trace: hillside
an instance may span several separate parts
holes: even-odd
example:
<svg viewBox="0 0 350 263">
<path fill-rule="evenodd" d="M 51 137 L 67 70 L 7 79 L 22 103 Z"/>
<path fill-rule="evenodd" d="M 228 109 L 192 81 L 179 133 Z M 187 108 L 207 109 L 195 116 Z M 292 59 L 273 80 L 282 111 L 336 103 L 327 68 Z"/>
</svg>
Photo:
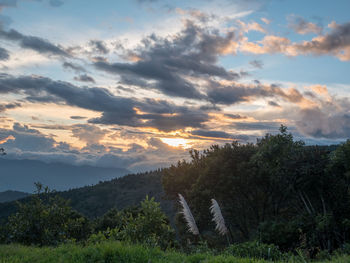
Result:
<svg viewBox="0 0 350 263">
<path fill-rule="evenodd" d="M 14 191 L 8 190 L 9 191 L 0 192 L 0 203 L 13 201 L 16 200 L 26 197 L 30 194 L 27 193 L 18 191 Z"/>
<path fill-rule="evenodd" d="M 61 191 L 67 190 L 73 188 L 81 187 L 98 183 L 100 181 L 110 180 L 124 175 L 130 173 L 128 170 L 120 168 L 104 168 L 85 165 L 86 166 L 76 166 L 68 164 L 58 163 L 46 163 L 41 161 L 31 160 L 12 160 L 5 158 L 0 158 L 0 165 L 1 169 L 0 178 L 0 191 L 15 190 L 31 193 L 35 189 L 34 182 L 40 182 L 44 185 L 56 190 Z"/>
<path fill-rule="evenodd" d="M 136 205 L 148 195 L 155 197 L 156 201 L 160 202 L 163 210 L 168 215 L 172 214 L 172 201 L 163 200 L 163 191 L 161 181 L 161 173 L 159 170 L 158 172 L 154 172 L 138 174 L 132 174 L 119 178 L 99 183 L 93 186 L 87 186 L 57 193 L 67 199 L 71 200 L 71 206 L 78 211 L 90 218 L 94 218 L 102 215 L 110 209 L 114 207 L 121 209 L 129 206 Z M 0 203 L 0 221 L 5 220 L 8 216 L 16 211 L 16 202 Z M 29 200 L 26 197 L 23 201 Z"/>
</svg>

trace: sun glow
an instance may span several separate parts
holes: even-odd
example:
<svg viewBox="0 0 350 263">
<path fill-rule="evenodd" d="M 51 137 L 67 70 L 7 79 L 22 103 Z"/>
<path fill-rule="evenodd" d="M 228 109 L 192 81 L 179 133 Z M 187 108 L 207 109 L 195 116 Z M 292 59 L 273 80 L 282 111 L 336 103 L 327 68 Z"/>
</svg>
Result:
<svg viewBox="0 0 350 263">
<path fill-rule="evenodd" d="M 188 148 L 191 146 L 189 145 L 188 144 L 188 140 L 181 138 L 161 138 L 161 141 L 171 146 L 176 147 Z"/>
</svg>

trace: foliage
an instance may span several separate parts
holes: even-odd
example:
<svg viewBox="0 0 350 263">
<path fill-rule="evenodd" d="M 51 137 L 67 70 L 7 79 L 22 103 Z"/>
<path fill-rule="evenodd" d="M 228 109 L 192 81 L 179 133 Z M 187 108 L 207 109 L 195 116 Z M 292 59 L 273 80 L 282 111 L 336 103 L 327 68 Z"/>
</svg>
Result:
<svg viewBox="0 0 350 263">
<path fill-rule="evenodd" d="M 279 250 L 277 246 L 273 245 L 269 245 L 253 241 L 251 242 L 247 242 L 230 245 L 225 251 L 225 253 L 232 255 L 236 257 L 263 259 L 276 261 L 277 260 L 282 260 L 288 257 L 288 255 L 284 254 Z"/>
<path fill-rule="evenodd" d="M 201 154 L 195 150 L 191 152 L 192 161 L 183 161 L 164 171 L 163 185 L 167 198 L 175 200 L 177 192 L 183 193 L 191 207 L 193 215 L 196 219 L 198 227 L 206 240 L 213 240 L 215 226 L 211 221 L 211 216 L 209 210 L 211 198 L 216 199 L 221 205 L 221 209 L 225 222 L 232 233 L 233 238 L 237 243 L 256 239 L 277 245 L 284 250 L 291 250 L 302 249 L 309 257 L 314 257 L 322 250 L 332 251 L 350 240 L 350 202 L 349 198 L 350 188 L 350 140 L 333 151 L 335 147 L 307 146 L 301 141 L 295 141 L 285 126 L 281 126 L 279 134 L 268 134 L 258 140 L 256 144 L 241 144 L 235 142 L 221 146 L 214 145 Z M 182 227 L 183 222 L 178 218 L 176 224 L 183 240 L 183 245 L 188 237 Z M 215 246 L 219 246 L 220 242 L 215 241 Z"/>
<path fill-rule="evenodd" d="M 54 245 L 71 240 L 81 240 L 86 238 L 90 232 L 90 228 L 88 220 L 70 207 L 68 201 L 58 196 L 47 196 L 50 192 L 48 188 L 43 189 L 41 184 L 36 184 L 37 188 L 37 192 L 31 198 L 29 202 L 25 203 L 18 203 L 19 207 L 18 212 L 15 214 L 10 216 L 6 226 L 7 236 L 7 242 L 16 242 L 28 245 L 34 244 L 43 246 L 44 245 Z"/>
<path fill-rule="evenodd" d="M 268 260 L 245 257 L 234 256 L 228 253 L 224 253 L 217 255 L 210 252 L 188 254 L 188 255 L 171 250 L 167 251 L 162 251 L 158 248 L 152 248 L 140 245 L 130 244 L 113 241 L 107 241 L 96 244 L 89 244 L 84 246 L 76 244 L 65 244 L 55 248 L 47 247 L 29 247 L 17 245 L 4 245 L 0 246 L 0 262 L 7 263 L 35 262 L 38 263 L 53 263 L 57 262 L 74 263 L 84 263 L 101 262 L 110 263 L 114 262 L 135 263 L 143 262 L 162 263 L 170 262 L 177 263 L 184 263 L 182 262 L 193 263 L 207 262 L 214 263 L 263 263 L 272 262 Z M 346 255 L 334 255 L 330 260 L 325 259 L 321 261 L 314 261 L 315 263 L 328 262 L 346 263 L 350 261 L 350 257 Z M 293 263 L 299 263 L 304 262 L 300 257 L 291 255 L 290 257 L 284 260 L 278 260 L 272 261 L 278 263 L 286 262 Z"/>
<path fill-rule="evenodd" d="M 122 210 L 118 210 L 117 208 L 113 208 L 108 211 L 102 216 L 97 218 L 94 222 L 94 232 L 97 233 L 101 231 L 105 231 L 109 229 L 121 228 L 125 225 L 127 224 L 130 214 L 132 218 L 133 217 L 137 216 L 141 211 L 139 210 L 141 210 L 139 206 L 131 206 Z"/>
<path fill-rule="evenodd" d="M 106 239 L 118 240 L 136 243 L 142 243 L 154 247 L 158 246 L 163 249 L 174 246 L 175 235 L 175 231 L 172 229 L 166 216 L 160 209 L 160 204 L 154 201 L 154 198 L 148 198 L 148 196 L 141 202 L 140 207 L 136 210 L 131 210 L 129 209 L 118 213 L 115 209 L 110 211 L 104 216 L 105 220 L 101 220 L 105 222 L 107 218 L 113 218 L 108 222 L 115 227 L 113 228 L 107 228 L 105 231 L 92 235 L 89 240 L 91 242 L 100 242 Z M 114 217 L 110 217 L 113 213 Z"/>
</svg>

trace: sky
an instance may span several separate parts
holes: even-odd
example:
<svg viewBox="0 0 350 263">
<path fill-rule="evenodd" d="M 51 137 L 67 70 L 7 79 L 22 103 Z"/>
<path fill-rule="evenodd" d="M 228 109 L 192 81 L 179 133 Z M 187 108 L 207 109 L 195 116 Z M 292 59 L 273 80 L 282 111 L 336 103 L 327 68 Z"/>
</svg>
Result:
<svg viewBox="0 0 350 263">
<path fill-rule="evenodd" d="M 165 167 L 189 156 L 189 149 L 203 150 L 214 144 L 222 144 L 237 141 L 241 143 L 254 142 L 266 133 L 276 133 L 281 124 L 286 125 L 296 139 L 312 144 L 324 145 L 341 143 L 350 137 L 350 19 L 348 14 L 350 0 L 307 0 L 203 0 L 199 1 L 131 0 L 120 1 L 104 0 L 95 1 L 77 0 L 0 0 L 0 146 L 6 149 L 8 159 L 26 159 L 103 167 L 121 167 L 135 172 Z"/>
</svg>

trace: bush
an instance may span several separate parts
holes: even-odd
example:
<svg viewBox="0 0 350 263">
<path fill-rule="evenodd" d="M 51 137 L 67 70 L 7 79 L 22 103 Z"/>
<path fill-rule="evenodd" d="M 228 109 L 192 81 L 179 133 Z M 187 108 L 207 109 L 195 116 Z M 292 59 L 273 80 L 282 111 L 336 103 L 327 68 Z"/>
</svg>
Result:
<svg viewBox="0 0 350 263">
<path fill-rule="evenodd" d="M 6 227 L 7 234 L 8 234 L 6 242 L 15 242 L 27 245 L 31 245 L 33 244 L 42 246 L 47 245 L 57 245 L 63 242 L 79 240 L 85 239 L 90 233 L 90 225 L 88 220 L 70 207 L 68 201 L 58 196 L 53 196 L 47 187 L 43 190 L 41 184 L 36 184 L 37 188 L 37 192 L 31 198 L 28 203 L 18 203 L 19 208 L 17 213 L 9 217 Z"/>
<path fill-rule="evenodd" d="M 166 216 L 160 209 L 160 204 L 154 201 L 154 197 L 150 199 L 147 197 L 141 204 L 140 208 L 122 211 L 119 212 L 114 209 L 106 214 L 105 219 L 99 222 L 105 222 L 97 226 L 101 229 L 101 225 L 107 225 L 106 222 L 110 225 L 117 226 L 114 228 L 108 228 L 95 234 L 90 237 L 88 242 L 97 243 L 109 239 L 129 242 L 130 243 L 137 243 L 144 244 L 151 247 L 160 247 L 164 249 L 174 246 L 175 236 L 175 231 L 172 229 Z"/>
<path fill-rule="evenodd" d="M 247 242 L 243 243 L 235 244 L 229 246 L 225 251 L 227 254 L 232 255 L 236 257 L 243 257 L 259 259 L 274 260 L 280 260 L 284 259 L 286 255 L 279 250 L 277 246 L 273 245 L 270 245 L 257 242 Z"/>
<path fill-rule="evenodd" d="M 295 221 L 282 222 L 268 221 L 260 224 L 258 229 L 260 242 L 267 244 L 273 244 L 277 246 L 284 251 L 295 249 L 299 246 L 300 238 L 300 232 L 297 230 L 300 229 L 300 224 L 294 220 Z"/>
</svg>

